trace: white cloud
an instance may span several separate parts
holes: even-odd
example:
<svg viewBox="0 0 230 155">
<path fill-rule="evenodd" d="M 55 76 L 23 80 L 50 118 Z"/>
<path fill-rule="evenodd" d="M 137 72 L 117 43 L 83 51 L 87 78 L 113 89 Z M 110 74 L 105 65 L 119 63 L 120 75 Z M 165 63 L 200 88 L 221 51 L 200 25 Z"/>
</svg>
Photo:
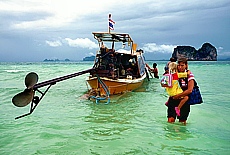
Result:
<svg viewBox="0 0 230 155">
<path fill-rule="evenodd" d="M 72 47 L 78 47 L 91 49 L 98 48 L 98 44 L 97 44 L 89 39 L 87 38 L 79 38 L 75 39 L 65 38 L 65 41 L 66 39 L 68 45 Z"/>
<path fill-rule="evenodd" d="M 46 39 L 46 44 L 47 44 L 52 47 L 55 47 L 62 46 L 62 44 L 59 40 L 53 41 L 47 41 Z"/>
<path fill-rule="evenodd" d="M 0 12 L 14 13 L 19 17 L 23 14 L 24 17 L 28 15 L 35 14 L 47 14 L 39 18 L 33 19 L 25 19 L 21 21 L 24 18 L 17 18 L 20 20 L 12 22 L 12 27 L 20 29 L 28 29 L 54 27 L 60 27 L 68 25 L 80 19 L 84 18 L 84 16 L 88 15 L 92 16 L 97 14 L 99 15 L 111 12 L 111 13 L 116 12 L 115 14 L 121 18 L 120 13 L 124 14 L 124 11 L 128 13 L 128 19 L 138 18 L 139 21 L 143 15 L 147 14 L 147 20 L 156 16 L 160 19 L 163 17 L 168 16 L 175 18 L 174 13 L 182 12 L 196 9 L 200 10 L 200 6 L 205 7 L 205 9 L 212 8 L 217 5 L 221 6 L 226 3 L 225 0 L 218 0 L 221 1 L 217 4 L 215 1 L 207 3 L 199 0 L 195 0 L 193 3 L 182 0 L 176 0 L 178 1 L 170 0 L 166 1 L 156 0 L 141 0 L 143 1 L 135 0 L 128 0 L 104 1 L 86 0 L 82 1 L 76 5 L 73 4 L 77 3 L 73 0 L 64 0 L 66 1 L 58 0 L 50 0 L 46 1 L 36 0 L 31 1 L 27 0 L 13 0 L 9 1 L 0 1 Z M 145 6 L 143 11 L 136 11 L 141 6 Z M 121 8 L 127 8 L 124 10 Z M 136 7 L 137 9 L 132 9 Z M 127 20 L 127 15 L 125 16 Z"/>
<path fill-rule="evenodd" d="M 223 50 L 223 47 L 218 47 L 218 50 Z"/>
<path fill-rule="evenodd" d="M 96 53 L 90 52 L 89 55 L 94 56 L 95 54 Z"/>
<path fill-rule="evenodd" d="M 28 19 L 23 21 L 19 20 L 12 23 L 11 27 L 19 29 L 27 29 L 56 27 L 60 27 L 68 25 L 77 20 L 80 19 L 84 18 L 85 15 L 100 14 L 102 14 L 99 12 L 103 12 L 103 14 L 113 8 L 120 3 L 124 1 L 120 0 L 114 1 L 103 1 L 102 3 L 97 1 L 91 0 L 85 0 L 80 3 L 78 3 L 75 6 L 76 2 L 73 0 L 67 0 L 63 1 L 59 0 L 51 0 L 45 1 L 35 0 L 31 1 L 25 0 L 21 0 L 20 2 L 16 0 L 11 0 L 13 1 L 0 1 L 0 12 L 2 11 L 17 14 L 17 16 L 23 15 L 24 16 L 31 14 L 45 14 L 47 15 L 36 19 Z M 127 5 L 127 1 L 126 3 L 123 5 Z"/>
<path fill-rule="evenodd" d="M 46 40 L 45 42 L 47 42 L 45 43 L 52 47 L 58 47 L 64 45 L 62 44 L 66 44 L 71 47 L 78 47 L 82 48 L 93 49 L 98 48 L 98 44 L 97 44 L 89 39 L 87 38 L 79 38 L 75 39 L 67 38 L 63 39 L 59 37 L 59 39 L 54 41 L 50 41 Z M 93 53 L 92 55 L 94 55 Z"/>
<path fill-rule="evenodd" d="M 153 52 L 168 53 L 172 53 L 172 52 L 177 45 L 168 45 L 162 44 L 164 45 L 158 45 L 155 43 L 148 43 L 143 46 L 143 50 L 146 52 Z"/>
</svg>

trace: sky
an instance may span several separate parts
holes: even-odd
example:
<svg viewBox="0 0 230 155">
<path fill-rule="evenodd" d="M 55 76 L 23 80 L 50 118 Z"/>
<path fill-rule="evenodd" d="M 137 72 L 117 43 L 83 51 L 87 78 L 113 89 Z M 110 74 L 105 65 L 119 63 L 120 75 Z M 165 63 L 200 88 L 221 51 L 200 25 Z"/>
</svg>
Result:
<svg viewBox="0 0 230 155">
<path fill-rule="evenodd" d="M 66 59 L 75 60 L 82 60 L 84 57 L 94 55 L 98 49 L 98 44 L 91 32 L 104 32 L 108 31 L 108 14 L 112 13 L 112 19 L 115 23 L 113 32 L 125 33 L 129 33 L 134 41 L 138 45 L 137 49 L 143 49 L 146 60 L 159 60 L 163 59 L 167 60 L 171 57 L 173 50 L 176 46 L 191 46 L 197 49 L 201 48 L 202 44 L 207 42 L 212 44 L 217 50 L 218 58 L 230 58 L 230 0 L 140 0 L 116 0 L 112 1 L 98 0 L 86 0 L 79 2 L 75 0 L 19 0 L 0 0 L 0 62 L 25 62 L 42 61 L 45 59 L 57 59 L 62 60 Z"/>
</svg>

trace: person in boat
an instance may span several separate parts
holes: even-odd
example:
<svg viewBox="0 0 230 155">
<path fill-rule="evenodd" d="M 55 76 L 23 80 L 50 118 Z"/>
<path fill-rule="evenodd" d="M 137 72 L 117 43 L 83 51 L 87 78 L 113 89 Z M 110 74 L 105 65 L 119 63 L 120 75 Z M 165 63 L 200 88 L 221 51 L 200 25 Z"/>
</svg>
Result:
<svg viewBox="0 0 230 155">
<path fill-rule="evenodd" d="M 169 61 L 167 63 L 164 68 L 165 71 L 163 75 L 169 73 L 169 63 L 172 62 L 176 62 L 176 58 L 172 57 L 171 57 Z"/>
<path fill-rule="evenodd" d="M 121 75 L 124 76 L 125 76 L 126 73 L 124 68 L 121 64 Z"/>
<path fill-rule="evenodd" d="M 133 58 L 134 59 L 129 59 L 129 64 L 127 69 L 126 70 L 127 74 L 132 76 L 136 76 L 137 74 L 137 64 L 135 59 Z"/>
<path fill-rule="evenodd" d="M 104 44 L 105 43 L 101 42 L 100 52 L 102 55 L 107 54 L 105 53 L 109 50 L 108 49 Z"/>
<path fill-rule="evenodd" d="M 170 88 L 166 83 L 166 88 L 165 86 L 166 91 L 170 97 L 172 97 L 183 92 L 183 91 L 180 86 L 179 83 L 178 79 L 181 78 L 187 78 L 187 74 L 189 74 L 189 72 L 187 73 L 188 72 L 182 73 L 178 73 L 177 64 L 176 62 L 173 62 L 169 63 L 169 74 L 167 75 L 171 75 L 172 80 L 171 78 L 170 82 L 171 80 Z M 176 115 L 179 116 L 180 116 L 180 110 L 181 108 L 189 98 L 188 96 L 183 96 L 185 97 L 182 97 L 178 106 L 176 108 L 175 106 Z M 165 105 L 167 106 L 168 104 L 168 100 Z M 164 86 L 164 83 L 162 83 L 162 86 Z M 164 82 L 166 80 L 161 80 Z M 164 79 L 164 75 L 163 78 Z"/>
<path fill-rule="evenodd" d="M 151 68 L 146 62 L 146 66 L 151 74 L 152 73 L 153 73 L 155 78 L 159 78 L 158 74 L 158 70 L 157 65 L 156 63 L 153 63 L 153 68 Z"/>
<path fill-rule="evenodd" d="M 180 116 L 176 116 L 175 106 L 177 108 L 182 98 L 191 94 L 194 86 L 194 82 L 195 80 L 194 76 L 192 72 L 188 70 L 188 65 L 187 58 L 181 57 L 183 58 L 179 58 L 177 64 L 178 64 L 177 69 L 178 69 L 178 73 L 187 73 L 187 77 L 185 78 L 178 78 L 181 89 L 182 87 L 183 92 L 174 96 L 169 98 L 167 106 L 168 107 L 167 114 L 168 122 L 170 123 L 174 123 L 176 118 L 180 119 L 178 120 L 185 125 L 190 112 L 190 105 L 186 103 L 181 107 L 180 112 Z"/>
</svg>

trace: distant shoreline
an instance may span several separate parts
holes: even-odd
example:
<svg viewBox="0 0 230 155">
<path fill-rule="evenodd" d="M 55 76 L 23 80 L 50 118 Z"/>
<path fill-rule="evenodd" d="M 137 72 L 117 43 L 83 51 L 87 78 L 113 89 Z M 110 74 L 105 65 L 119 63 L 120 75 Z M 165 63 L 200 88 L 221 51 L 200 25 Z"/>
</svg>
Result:
<svg viewBox="0 0 230 155">
<path fill-rule="evenodd" d="M 81 62 L 88 63 L 86 62 L 92 63 L 95 61 L 93 60 L 88 61 L 80 60 L 72 60 L 66 61 L 62 60 L 56 61 L 45 61 L 41 60 L 43 61 L 1 61 L 0 63 L 28 63 L 37 62 L 52 63 L 66 63 L 70 62 L 69 63 L 77 62 Z M 220 59 L 216 61 L 199 61 L 202 62 L 210 62 L 225 61 L 230 61 L 230 59 Z M 157 62 L 164 61 L 170 61 L 168 60 L 163 59 L 159 60 L 144 60 L 147 61 L 159 61 Z M 189 61 L 192 62 L 200 62 L 198 61 Z"/>
<path fill-rule="evenodd" d="M 219 59 L 217 60 L 188 60 L 191 61 L 230 61 L 230 59 Z M 147 61 L 170 61 L 168 60 L 162 59 L 160 60 L 144 60 Z"/>
</svg>

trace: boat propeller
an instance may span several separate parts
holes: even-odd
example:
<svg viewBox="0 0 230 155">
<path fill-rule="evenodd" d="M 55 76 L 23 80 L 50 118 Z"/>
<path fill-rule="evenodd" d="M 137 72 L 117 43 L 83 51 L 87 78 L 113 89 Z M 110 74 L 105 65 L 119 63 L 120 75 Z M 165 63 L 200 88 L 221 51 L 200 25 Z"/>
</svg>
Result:
<svg viewBox="0 0 230 155">
<path fill-rule="evenodd" d="M 48 91 L 52 85 L 56 84 L 58 82 L 72 78 L 80 75 L 94 71 L 95 69 L 91 68 L 93 69 L 89 69 L 75 73 L 67 75 L 49 80 L 40 83 L 36 83 L 38 82 L 38 76 L 35 72 L 31 72 L 26 75 L 25 80 L 25 84 L 26 88 L 24 91 L 17 94 L 12 98 L 12 102 L 15 106 L 19 107 L 23 107 L 29 105 L 27 104 L 31 103 L 30 112 L 26 114 L 19 116 L 14 119 L 16 119 L 32 114 L 33 110 L 34 111 L 38 104 Z M 45 86 L 48 86 L 44 92 L 40 91 L 41 90 L 37 89 Z M 40 97 L 35 95 L 36 92 L 38 92 L 41 94 Z"/>
<path fill-rule="evenodd" d="M 25 84 L 27 88 L 23 91 L 24 92 L 19 93 L 13 97 L 12 101 L 15 106 L 19 107 L 23 107 L 29 104 L 32 100 L 34 96 L 33 86 L 38 82 L 38 75 L 36 73 L 32 72 L 28 74 L 27 74 L 25 78 Z"/>
<path fill-rule="evenodd" d="M 33 89 L 25 89 L 23 92 L 19 93 L 13 97 L 12 101 L 15 106 L 19 107 L 23 107 L 28 105 L 32 100 L 34 96 L 34 92 Z"/>
<path fill-rule="evenodd" d="M 32 73 L 27 74 L 25 78 L 25 84 L 27 88 L 28 89 L 32 88 L 38 81 L 38 75 L 34 72 L 30 72 Z"/>
</svg>

